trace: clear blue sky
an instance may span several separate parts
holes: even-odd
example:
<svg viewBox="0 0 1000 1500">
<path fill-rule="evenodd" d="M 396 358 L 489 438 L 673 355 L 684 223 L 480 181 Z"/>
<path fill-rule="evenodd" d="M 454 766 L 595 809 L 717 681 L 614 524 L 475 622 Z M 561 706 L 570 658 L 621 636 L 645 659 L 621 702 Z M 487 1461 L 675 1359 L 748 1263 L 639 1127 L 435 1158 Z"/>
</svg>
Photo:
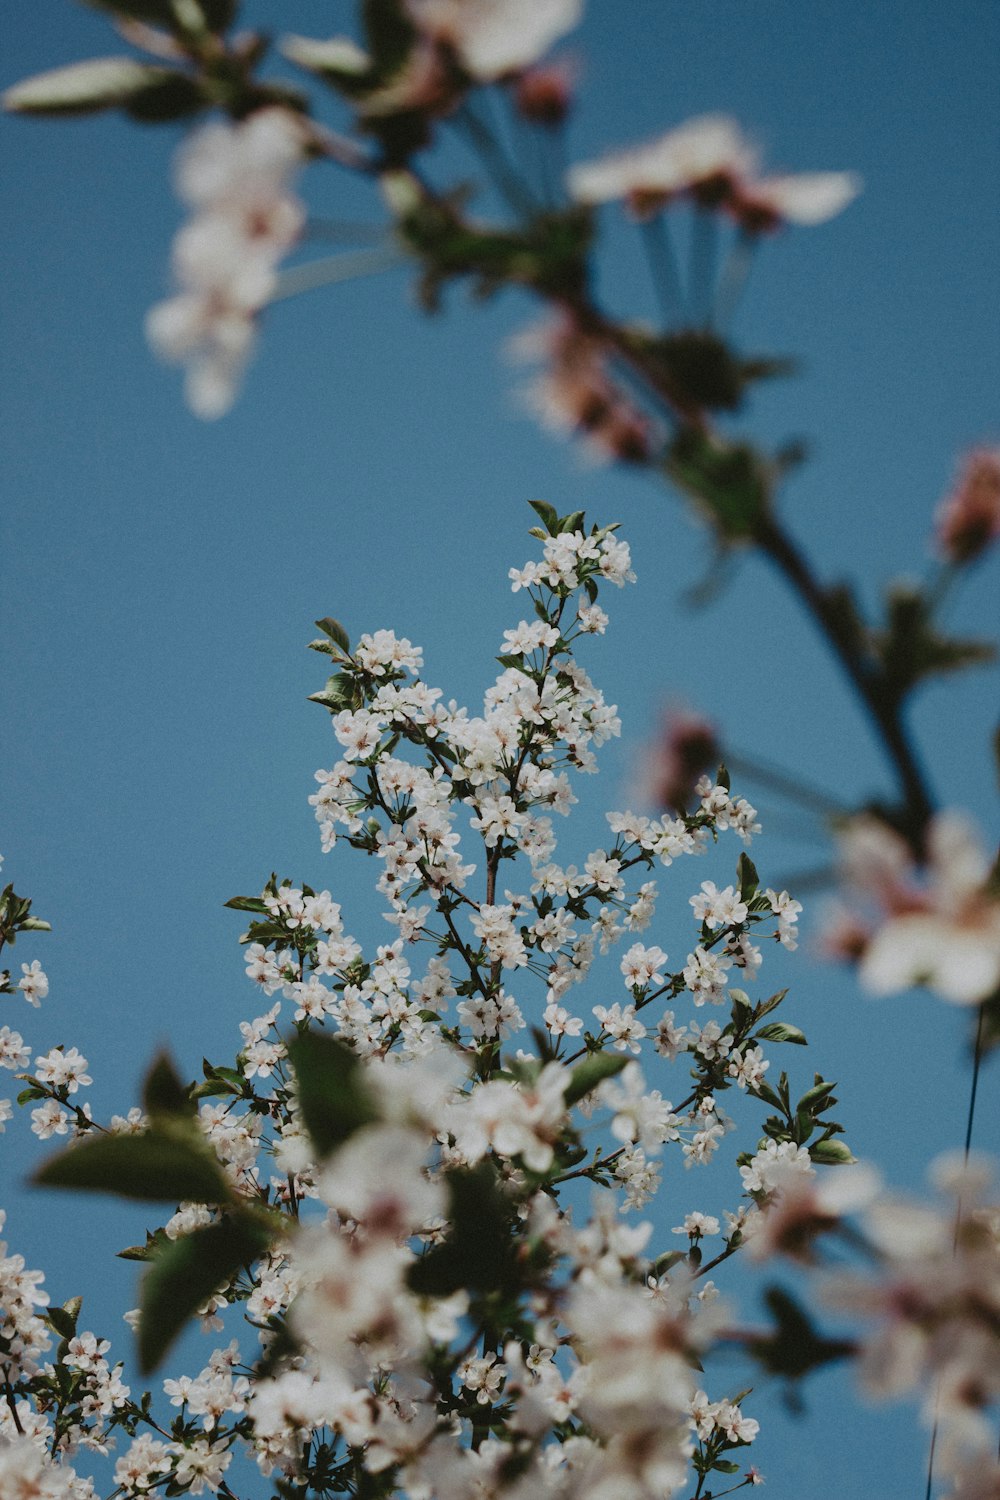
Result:
<svg viewBox="0 0 1000 1500">
<path fill-rule="evenodd" d="M 387 625 L 425 645 L 428 677 L 461 701 L 478 701 L 503 629 L 519 616 L 505 585 L 506 566 L 527 556 L 528 497 L 625 523 L 640 583 L 613 601 L 612 629 L 587 662 L 626 722 L 581 813 L 580 852 L 603 841 L 602 808 L 622 804 L 633 761 L 668 695 L 707 708 L 737 745 L 785 762 L 858 800 L 889 786 L 860 716 L 797 607 L 757 562 L 741 561 L 721 598 L 693 613 L 681 597 L 707 566 L 708 546 L 677 500 L 640 477 L 588 468 L 519 412 L 501 346 L 533 313 L 516 295 L 476 309 L 457 293 L 433 322 L 415 313 L 405 272 L 317 293 L 274 308 L 241 402 L 223 423 L 202 425 L 183 408 L 177 374 L 157 364 L 143 343 L 142 315 L 167 289 L 169 241 L 182 215 L 167 181 L 176 134 L 104 119 L 59 123 L 4 120 L 2 424 L 5 690 L 4 870 L 56 929 L 12 958 L 41 957 L 53 990 L 41 1013 L 3 1014 L 41 1050 L 65 1039 L 90 1058 L 95 1114 L 129 1106 L 154 1045 L 168 1038 L 190 1073 L 204 1052 L 223 1061 L 255 1003 L 237 949 L 240 917 L 221 908 L 229 895 L 257 891 L 271 869 L 354 895 L 368 871 L 322 857 L 307 798 L 314 769 L 332 757 L 327 717 L 304 698 L 321 685 L 322 660 L 304 649 L 318 615 L 337 614 L 354 634 Z M 1000 12 L 992 0 L 848 0 L 812 7 L 795 0 L 593 1 L 575 44 L 586 62 L 583 102 L 570 139 L 579 158 L 711 109 L 734 113 L 788 169 L 853 168 L 865 178 L 865 195 L 832 225 L 783 236 L 760 258 L 736 329 L 744 348 L 800 354 L 802 374 L 764 390 L 746 420 L 761 441 L 807 436 L 814 455 L 787 488 L 786 511 L 829 575 L 852 571 L 870 600 L 883 577 L 922 571 L 931 512 L 964 448 L 999 437 L 1000 121 L 995 78 Z M 919 994 L 877 1003 L 803 953 L 784 972 L 813 1051 L 789 1062 L 840 1079 L 850 1142 L 904 1184 L 917 1184 L 933 1152 L 962 1138 L 965 1016 Z M 809 1424 L 794 1428 L 776 1411 L 758 1458 L 774 1498 L 916 1494 L 924 1445 L 909 1416 L 861 1415 L 837 1375 L 814 1383 Z M 135 1272 L 106 1252 L 141 1237 L 145 1212 L 22 1192 L 17 1185 L 40 1151 L 13 1125 L 4 1139 L 8 1235 L 61 1298 L 84 1290 L 92 1325 L 113 1336 Z M 986 738 L 996 713 L 997 675 L 983 671 L 922 694 L 914 716 L 938 793 L 997 823 Z M 64 0 L 7 14 L 3 84 L 52 65 L 119 50 L 102 16 Z M 644 264 L 632 236 L 615 231 L 602 280 L 616 309 L 653 313 Z M 780 820 L 753 850 L 768 880 L 821 863 L 824 849 Z M 345 25 L 352 7 L 301 0 L 249 12 L 318 36 Z M 979 569 L 955 609 L 955 625 L 996 629 L 997 562 Z M 309 195 L 318 212 L 378 215 L 355 187 L 317 169 Z M 1000 1103 L 1000 1062 L 984 1078 L 980 1139 L 988 1146 Z"/>
</svg>

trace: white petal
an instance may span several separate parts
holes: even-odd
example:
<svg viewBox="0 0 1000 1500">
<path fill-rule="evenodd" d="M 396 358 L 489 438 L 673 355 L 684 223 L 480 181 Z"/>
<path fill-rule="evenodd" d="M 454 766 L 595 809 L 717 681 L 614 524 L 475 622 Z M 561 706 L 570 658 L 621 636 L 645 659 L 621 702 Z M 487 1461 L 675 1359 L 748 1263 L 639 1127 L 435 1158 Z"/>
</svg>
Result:
<svg viewBox="0 0 1000 1500">
<path fill-rule="evenodd" d="M 817 225 L 839 214 L 861 191 L 861 180 L 854 173 L 806 173 L 766 178 L 753 186 L 751 196 L 758 197 L 786 221 L 801 225 Z"/>
</svg>

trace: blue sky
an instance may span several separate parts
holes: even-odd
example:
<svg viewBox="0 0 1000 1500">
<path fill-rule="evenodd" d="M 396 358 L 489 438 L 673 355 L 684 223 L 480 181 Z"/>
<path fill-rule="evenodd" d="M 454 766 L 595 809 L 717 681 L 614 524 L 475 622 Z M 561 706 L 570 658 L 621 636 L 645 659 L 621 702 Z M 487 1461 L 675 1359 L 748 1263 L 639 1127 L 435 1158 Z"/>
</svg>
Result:
<svg viewBox="0 0 1000 1500">
<path fill-rule="evenodd" d="M 235 1050 L 238 1021 L 255 1012 L 226 898 L 258 890 L 272 869 L 355 895 L 368 871 L 322 857 L 306 796 L 332 754 L 327 716 L 304 699 L 322 684 L 322 661 L 304 649 L 317 616 L 336 614 L 353 634 L 387 625 L 425 646 L 428 679 L 462 702 L 480 699 L 502 631 L 520 616 L 505 586 L 506 567 L 528 556 L 529 497 L 624 524 L 640 582 L 611 600 L 612 628 L 586 662 L 626 722 L 579 811 L 579 852 L 603 841 L 602 810 L 625 799 L 635 761 L 667 697 L 706 708 L 737 747 L 789 765 L 857 801 L 890 786 L 864 722 L 799 609 L 756 559 L 738 559 L 722 595 L 696 612 L 683 599 L 711 562 L 707 540 L 676 497 L 638 476 L 585 466 L 575 448 L 552 441 L 520 410 L 503 344 L 535 314 L 513 293 L 483 307 L 454 291 L 435 320 L 418 315 L 404 270 L 299 298 L 273 309 L 241 402 L 224 422 L 202 425 L 183 408 L 177 373 L 158 365 L 143 343 L 142 316 L 169 286 L 168 250 L 182 213 L 168 185 L 176 134 L 105 118 L 62 123 L 4 120 L 3 338 L 9 372 L 0 401 L 7 713 L 3 870 L 54 924 L 53 936 L 14 949 L 15 960 L 41 957 L 53 989 L 41 1013 L 3 1014 L 41 1050 L 65 1040 L 90 1058 L 95 1114 L 127 1107 L 154 1046 L 168 1039 L 188 1071 Z M 930 516 L 962 450 L 1000 437 L 998 319 L 1000 133 L 994 74 L 1000 15 L 992 1 L 856 0 L 809 8 L 791 0 L 721 0 L 696 7 L 669 0 L 594 1 L 573 46 L 585 63 L 581 105 L 569 139 L 576 159 L 712 109 L 735 114 L 781 168 L 858 170 L 866 192 L 838 221 L 776 239 L 759 258 L 735 328 L 744 349 L 800 355 L 801 374 L 763 389 L 744 420 L 761 442 L 808 437 L 811 460 L 787 485 L 784 510 L 828 577 L 850 572 L 871 601 L 885 578 L 925 571 Z M 850 1142 L 902 1184 L 917 1185 L 932 1154 L 962 1139 L 967 1016 L 919 994 L 876 1003 L 803 951 L 781 971 L 812 1052 L 791 1062 L 839 1079 Z M 812 1421 L 794 1429 L 776 1412 L 759 1458 L 774 1497 L 915 1493 L 924 1455 L 911 1415 L 861 1415 L 837 1375 L 814 1385 Z M 141 1237 L 144 1212 L 20 1190 L 37 1148 L 11 1126 L 4 1140 L 9 1236 L 61 1298 L 83 1289 L 94 1325 L 113 1333 L 134 1273 L 106 1251 Z M 997 674 L 983 670 L 921 694 L 913 718 L 939 798 L 970 808 L 995 833 L 997 805 L 986 742 L 997 704 Z M 118 50 L 100 14 L 55 0 L 8 15 L 3 84 L 52 65 Z M 655 306 L 637 239 L 611 214 L 600 289 L 615 310 L 651 317 Z M 762 873 L 774 883 L 824 860 L 814 824 L 785 817 L 754 848 Z M 314 167 L 306 191 L 317 212 L 378 219 L 377 206 L 355 185 Z M 977 569 L 952 611 L 956 628 L 996 631 L 996 560 Z M 347 25 L 351 6 L 291 0 L 280 11 L 289 29 L 320 36 Z M 1000 1104 L 1000 1064 L 986 1071 L 979 1118 L 984 1145 Z"/>
</svg>

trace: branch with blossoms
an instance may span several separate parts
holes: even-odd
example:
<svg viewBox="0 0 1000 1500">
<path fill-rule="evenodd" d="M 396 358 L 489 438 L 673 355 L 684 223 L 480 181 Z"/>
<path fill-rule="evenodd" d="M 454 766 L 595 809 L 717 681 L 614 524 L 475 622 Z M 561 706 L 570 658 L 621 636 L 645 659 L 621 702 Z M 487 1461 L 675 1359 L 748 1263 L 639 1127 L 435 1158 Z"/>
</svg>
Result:
<svg viewBox="0 0 1000 1500">
<path fill-rule="evenodd" d="M 571 656 L 578 637 L 606 629 L 597 589 L 629 579 L 628 556 L 612 533 L 538 507 L 544 556 L 511 576 L 535 610 L 504 637 L 500 676 L 477 717 L 451 708 L 420 678 L 421 653 L 386 631 L 351 641 L 330 618 L 315 645 L 336 669 L 316 699 L 330 710 L 341 755 L 313 797 L 325 849 L 342 842 L 375 859 L 397 938 L 366 957 L 329 892 L 281 878 L 230 904 L 249 913 L 248 973 L 276 1003 L 243 1026 L 241 1053 L 189 1085 L 163 1060 L 151 1071 L 142 1108 L 100 1126 L 76 1096 L 90 1081 L 78 1049 L 53 1048 L 21 1074 L 36 1136 L 82 1136 L 43 1179 L 178 1205 L 129 1257 L 149 1262 L 139 1326 L 141 1359 L 151 1369 L 191 1315 L 219 1329 L 239 1304 L 258 1341 L 253 1364 L 218 1348 L 198 1377 L 166 1382 L 178 1416 L 157 1426 L 148 1399 L 132 1403 L 96 1334 L 77 1332 L 78 1308 L 38 1316 L 37 1276 L 6 1257 L 0 1463 L 22 1488 L 86 1495 L 69 1462 L 77 1445 L 102 1446 L 117 1425 L 133 1440 L 114 1472 L 121 1494 L 223 1492 L 236 1452 L 246 1452 L 284 1493 L 494 1493 L 645 1497 L 760 1480 L 739 1451 L 757 1435 L 740 1393 L 716 1401 L 692 1389 L 691 1366 L 727 1343 L 789 1381 L 832 1359 L 859 1357 L 869 1385 L 891 1394 L 920 1386 L 954 1500 L 992 1494 L 998 1480 L 982 1438 L 997 1397 L 996 1218 L 967 1174 L 952 1217 L 882 1204 L 856 1230 L 842 1220 L 865 1179 L 813 1173 L 846 1160 L 832 1084 L 818 1073 L 803 1094 L 772 1074 L 764 1045 L 803 1043 L 796 1026 L 771 1017 L 785 993 L 752 999 L 763 936 L 793 948 L 797 901 L 765 886 L 742 849 L 729 885 L 706 880 L 689 902 L 698 926 L 683 965 L 637 937 L 655 917 L 653 870 L 757 832 L 757 815 L 718 762 L 821 812 L 841 835 L 845 903 L 825 941 L 878 994 L 922 984 L 976 1015 L 966 1155 L 982 1058 L 1000 1034 L 1000 904 L 996 871 L 970 822 L 938 807 L 907 718 L 914 693 L 931 679 L 989 660 L 991 645 L 948 632 L 943 608 L 1000 534 L 1000 455 L 974 451 L 935 517 L 935 565 L 921 582 L 890 585 L 877 612 L 864 611 L 851 584 L 824 581 L 781 515 L 780 495 L 802 452 L 765 450 L 731 426 L 758 382 L 787 374 L 788 361 L 741 351 L 732 330 L 746 276 L 771 234 L 838 214 L 859 189 L 851 174 L 767 175 L 742 129 L 722 116 L 683 122 L 654 141 L 565 169 L 576 79 L 548 49 L 577 23 L 581 0 L 376 0 L 361 7 L 360 39 L 285 37 L 278 47 L 301 81 L 276 77 L 268 38 L 238 28 L 237 0 L 99 0 L 135 53 L 56 70 L 8 89 L 7 108 L 38 114 L 117 108 L 146 123 L 204 117 L 178 159 L 177 187 L 192 213 L 173 246 L 177 290 L 147 320 L 153 348 L 185 369 L 188 401 L 202 417 L 222 416 L 236 398 L 268 307 L 292 295 L 408 261 L 428 312 L 460 281 L 482 297 L 513 288 L 541 302 L 547 318 L 517 343 L 540 368 L 525 396 L 545 425 L 686 495 L 722 557 L 755 548 L 798 596 L 865 710 L 896 787 L 859 810 L 789 770 L 721 754 L 713 727 L 693 720 L 664 756 L 662 818 L 612 814 L 609 843 L 575 867 L 556 863 L 553 822 L 618 719 Z M 768 1294 L 774 1328 L 748 1331 L 722 1310 L 704 1276 L 742 1253 L 815 1255 L 826 1232 L 866 1257 L 871 1281 L 844 1294 L 876 1330 L 829 1339 L 780 1287 Z M 725 1092 L 764 1104 L 755 1147 L 735 1154 L 743 1194 L 724 1220 L 694 1208 L 675 1229 L 688 1248 L 650 1251 L 651 1228 L 619 1217 L 647 1206 L 672 1161 L 696 1168 L 717 1157 L 731 1127 Z M 603 213 L 619 203 L 641 237 L 661 311 L 655 325 L 613 315 L 595 296 Z M 372 184 L 379 224 L 317 223 L 298 194 L 305 168 L 336 167 Z M 474 162 L 487 207 L 480 215 L 439 144 L 448 138 Z M 623 941 L 619 972 L 581 1015 L 572 998 Z M 0 943 L 33 924 L 23 901 L 6 889 Z M 0 988 L 43 999 L 48 982 L 35 962 Z M 667 1098 L 646 1077 L 681 1060 L 691 1076 Z M 32 1050 L 5 1026 L 0 1063 L 25 1070 Z M 679 221 L 690 227 L 691 265 L 682 276 L 674 243 Z M 34 1358 L 53 1335 L 61 1340 L 51 1376 Z M 351 247 L 332 257 L 303 258 L 322 239 Z M 702 1025 L 677 1008 L 717 1007 Z M 574 1194 L 598 1190 L 589 1218 Z M 479 867 L 461 852 L 471 831 Z"/>
<path fill-rule="evenodd" d="M 781 487 L 802 456 L 795 444 L 770 453 L 729 429 L 757 382 L 788 373 L 788 360 L 741 352 L 731 329 L 746 276 L 770 237 L 788 227 L 819 225 L 844 209 L 860 188 L 850 172 L 764 173 L 757 149 L 733 120 L 713 115 L 684 122 L 651 141 L 564 168 L 577 91 L 575 69 L 548 51 L 577 25 L 582 0 L 380 0 L 360 7 L 358 36 L 281 37 L 276 53 L 299 71 L 295 82 L 277 74 L 270 38 L 239 27 L 238 0 L 100 0 L 133 53 L 74 64 L 16 84 L 3 96 L 7 109 L 27 114 L 69 114 L 117 108 L 144 124 L 224 116 L 198 128 L 178 157 L 177 186 L 193 215 L 174 241 L 177 294 L 151 311 L 147 330 L 155 350 L 186 367 L 188 401 L 204 417 L 221 416 L 235 399 L 267 306 L 290 295 L 408 261 L 417 267 L 420 299 L 430 311 L 459 280 L 484 297 L 515 288 L 542 302 L 547 320 L 519 340 L 520 352 L 542 366 L 525 395 L 547 426 L 582 437 L 593 454 L 648 471 L 689 498 L 721 554 L 756 548 L 799 598 L 864 709 L 896 782 L 893 798 L 872 798 L 863 812 L 924 866 L 942 840 L 931 829 L 937 804 L 908 724 L 909 699 L 928 679 L 980 664 L 993 654 L 989 643 L 952 637 L 941 621 L 945 600 L 1000 534 L 1000 456 L 978 449 L 936 515 L 938 564 L 923 584 L 891 584 L 880 616 L 866 615 L 851 584 L 824 582 L 779 512 Z M 965 899 L 922 900 L 935 916 L 917 946 L 926 961 L 897 965 L 892 987 L 922 982 L 973 1005 L 995 997 L 1000 979 L 1000 921 L 994 889 L 978 877 Z M 661 312 L 654 325 L 612 315 L 595 297 L 604 206 L 620 202 L 642 239 Z M 370 182 L 382 222 L 358 225 L 313 221 L 296 188 L 306 165 L 330 167 Z M 753 773 L 798 801 L 796 773 L 752 766 Z M 692 258 L 685 277 L 678 264 L 674 230 L 688 219 Z M 301 253 L 325 237 L 350 247 L 331 257 L 303 259 Z M 471 161 L 487 214 L 472 214 L 466 172 Z M 862 929 L 856 929 L 839 943 L 840 956 L 858 957 Z M 465 154 L 460 177 L 438 149 L 442 141 Z M 970 946 L 978 951 L 975 982 L 958 971 Z M 987 1042 L 1000 1030 L 992 1000 Z"/>
<path fill-rule="evenodd" d="M 541 557 L 509 575 L 533 614 L 506 632 L 481 715 L 456 706 L 422 678 L 422 652 L 386 629 L 351 640 L 331 617 L 312 645 L 337 667 L 315 699 L 329 711 L 340 756 L 312 797 L 324 848 L 371 858 L 396 938 L 367 956 L 330 892 L 271 876 L 261 894 L 229 902 L 252 919 L 243 937 L 249 977 L 275 1003 L 243 1026 L 234 1063 L 205 1062 L 201 1081 L 185 1083 L 165 1056 L 149 1070 L 141 1107 L 100 1126 L 72 1098 L 92 1081 L 75 1048 L 38 1059 L 23 1102 L 44 1092 L 79 1138 L 38 1172 L 40 1183 L 177 1205 L 125 1258 L 147 1263 L 136 1321 L 141 1368 L 156 1368 L 189 1318 L 242 1336 L 215 1350 L 200 1373 L 163 1382 L 176 1416 L 157 1416 L 152 1392 L 135 1401 L 103 1338 L 79 1328 L 79 1301 L 47 1313 L 38 1278 L 15 1256 L 4 1261 L 2 1366 L 9 1412 L 0 1414 L 0 1464 L 57 1494 L 86 1495 L 77 1452 L 129 1440 L 115 1463 L 116 1495 L 226 1493 L 237 1454 L 248 1458 L 285 1493 L 432 1494 L 484 1483 L 496 1494 L 599 1497 L 611 1482 L 636 1499 L 759 1483 L 744 1454 L 759 1432 L 744 1390 L 709 1397 L 692 1375 L 738 1327 L 708 1274 L 738 1255 L 773 1190 L 852 1157 L 833 1118 L 834 1085 L 819 1077 L 796 1100 L 785 1072 L 771 1086 L 769 1048 L 806 1041 L 793 1023 L 775 1018 L 786 991 L 752 1000 L 766 940 L 794 949 L 798 902 L 762 884 L 745 848 L 761 827 L 722 769 L 689 815 L 661 818 L 609 813 L 609 842 L 575 866 L 558 862 L 554 816 L 571 813 L 575 777 L 596 770 L 596 750 L 621 729 L 616 713 L 575 656 L 587 637 L 608 629 L 600 590 L 633 581 L 629 548 L 614 533 L 536 502 Z M 686 903 L 695 921 L 690 953 L 673 972 L 663 947 L 638 939 L 657 917 L 656 869 L 671 871 L 733 839 L 739 848 L 733 884 L 704 880 Z M 672 1230 L 682 1245 L 652 1246 L 653 1224 L 633 1217 L 655 1198 L 664 1172 L 703 1169 L 738 1131 L 733 1207 L 721 1218 L 694 1206 Z M 670 1100 L 658 1086 L 680 1065 L 686 1081 Z M 31 1128 L 44 1139 L 61 1128 L 35 1110 Z M 40 1357 L 59 1338 L 54 1366 Z M 617 966 L 602 959 L 627 943 Z"/>
</svg>

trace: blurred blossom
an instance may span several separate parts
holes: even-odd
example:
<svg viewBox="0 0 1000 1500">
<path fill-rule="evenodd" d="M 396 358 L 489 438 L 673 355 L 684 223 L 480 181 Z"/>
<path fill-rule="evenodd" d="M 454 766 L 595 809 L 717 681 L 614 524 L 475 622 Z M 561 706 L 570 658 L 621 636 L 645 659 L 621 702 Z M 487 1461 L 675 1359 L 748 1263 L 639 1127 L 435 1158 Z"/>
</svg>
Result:
<svg viewBox="0 0 1000 1500">
<path fill-rule="evenodd" d="M 778 229 L 783 223 L 810 227 L 824 222 L 840 213 L 861 191 L 860 179 L 854 174 L 843 172 L 825 172 L 782 175 L 739 184 L 732 210 L 740 225 L 751 233 Z"/>
<path fill-rule="evenodd" d="M 931 1174 L 960 1199 L 960 1219 L 952 1201 L 939 1208 L 883 1195 L 871 1202 L 862 1217 L 862 1228 L 877 1257 L 868 1276 L 841 1272 L 828 1280 L 825 1300 L 867 1323 L 860 1354 L 860 1376 L 871 1394 L 882 1397 L 898 1396 L 919 1388 L 930 1393 L 924 1408 L 925 1422 L 939 1424 L 938 1459 L 944 1472 L 966 1474 L 954 1494 L 968 1496 L 995 1493 L 971 1484 L 971 1474 L 991 1471 L 996 1427 L 988 1409 L 1000 1400 L 1000 1213 L 986 1197 L 993 1173 L 978 1158 L 965 1165 L 951 1156 L 935 1164 Z"/>
<path fill-rule="evenodd" d="M 813 1258 L 813 1243 L 819 1235 L 833 1229 L 844 1215 L 855 1212 L 873 1201 L 881 1183 L 877 1171 L 867 1164 L 857 1163 L 825 1170 L 820 1176 L 802 1174 L 791 1178 L 778 1189 L 761 1212 L 749 1216 L 742 1230 L 752 1259 L 763 1259 L 772 1254 L 781 1253 L 806 1262 Z"/>
<path fill-rule="evenodd" d="M 256 317 L 275 291 L 278 263 L 293 245 L 304 223 L 304 208 L 291 191 L 291 181 L 303 163 L 306 143 L 302 121 L 288 110 L 269 107 L 236 124 L 215 122 L 200 129 L 180 151 L 177 170 L 177 192 L 196 211 L 173 242 L 173 266 L 181 289 L 176 296 L 152 308 L 147 319 L 147 334 L 153 347 L 165 359 L 187 365 L 186 395 L 195 414 L 209 419 L 223 415 L 231 406 L 255 339 Z"/>
<path fill-rule="evenodd" d="M 737 122 L 723 115 L 705 115 L 689 120 L 653 140 L 605 155 L 596 161 L 572 166 L 568 175 L 568 190 L 577 201 L 594 204 L 623 199 L 636 217 L 646 218 L 684 194 L 703 207 L 726 207 L 749 233 L 778 228 L 782 223 L 817 224 L 837 214 L 860 190 L 859 179 L 848 173 L 814 173 L 757 178 L 758 153 L 744 135 Z"/>
<path fill-rule="evenodd" d="M 1000 536 L 1000 448 L 983 448 L 972 451 L 966 459 L 955 488 L 942 501 L 936 513 L 936 541 L 939 552 L 951 563 L 960 564 L 973 560 Z"/>
<path fill-rule="evenodd" d="M 582 0 L 405 0 L 407 13 L 422 34 L 453 51 L 463 69 L 473 78 L 486 83 L 513 74 L 535 63 L 557 39 L 576 26 L 581 19 L 583 7 Z"/>
<path fill-rule="evenodd" d="M 694 711 L 678 707 L 668 707 L 662 715 L 659 732 L 655 740 L 646 746 L 642 774 L 646 799 L 660 810 L 686 811 L 694 795 L 696 785 L 703 773 L 716 766 L 722 758 L 715 727 L 708 718 Z"/>
<path fill-rule="evenodd" d="M 590 454 L 598 461 L 646 462 L 655 444 L 651 421 L 614 379 L 609 368 L 609 351 L 604 341 L 583 330 L 573 316 L 565 312 L 530 327 L 512 341 L 510 349 L 516 360 L 544 363 L 545 367 L 524 390 L 524 401 L 548 429 L 566 435 L 577 433 L 585 435 Z"/>
<path fill-rule="evenodd" d="M 852 820 L 841 837 L 843 881 L 874 910 L 872 931 L 866 941 L 860 924 L 846 943 L 841 937 L 841 951 L 859 956 L 861 982 L 875 994 L 888 994 L 922 984 L 951 1003 L 976 1004 L 988 998 L 1000 985 L 1000 904 L 990 886 L 990 864 L 970 823 L 959 813 L 947 812 L 934 817 L 928 829 L 926 866 L 921 879 L 905 841 L 882 821 L 867 815 Z"/>
<path fill-rule="evenodd" d="M 648 142 L 606 154 L 597 161 L 574 165 L 568 175 L 569 192 L 578 201 L 593 204 L 624 199 L 636 217 L 647 217 L 683 193 L 691 193 L 700 201 L 717 203 L 732 195 L 738 180 L 751 169 L 755 157 L 735 122 L 723 116 L 705 115 L 689 121 Z"/>
</svg>

